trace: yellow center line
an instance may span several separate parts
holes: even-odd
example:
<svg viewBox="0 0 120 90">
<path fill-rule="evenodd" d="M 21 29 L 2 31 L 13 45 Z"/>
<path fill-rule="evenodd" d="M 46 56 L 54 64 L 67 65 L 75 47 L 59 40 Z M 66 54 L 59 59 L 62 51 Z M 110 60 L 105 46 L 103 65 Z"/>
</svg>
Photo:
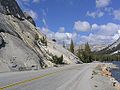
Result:
<svg viewBox="0 0 120 90">
<path fill-rule="evenodd" d="M 45 74 L 41 76 L 40 76 L 30 79 L 18 82 L 11 84 L 8 85 L 3 87 L 0 87 L 0 90 L 5 90 L 3 89 L 11 88 L 15 86 L 21 85 L 26 83 L 31 82 L 35 80 L 40 79 L 44 77 L 45 77 L 56 74 L 57 73 L 62 71 L 64 70 L 60 70 L 60 71 L 53 72 L 51 73 Z"/>
<path fill-rule="evenodd" d="M 71 68 L 66 68 L 68 69 L 64 69 L 54 72 L 45 74 L 34 78 L 22 81 L 11 84 L 1 87 L 0 86 L 0 90 L 5 90 L 3 89 L 11 88 L 15 86 L 21 85 L 26 83 L 31 82 L 35 80 L 41 79 L 41 78 L 45 77 L 56 74 L 56 73 L 61 72 L 67 70 L 69 70 Z M 76 67 L 72 68 L 71 69 L 75 69 L 75 68 Z"/>
</svg>

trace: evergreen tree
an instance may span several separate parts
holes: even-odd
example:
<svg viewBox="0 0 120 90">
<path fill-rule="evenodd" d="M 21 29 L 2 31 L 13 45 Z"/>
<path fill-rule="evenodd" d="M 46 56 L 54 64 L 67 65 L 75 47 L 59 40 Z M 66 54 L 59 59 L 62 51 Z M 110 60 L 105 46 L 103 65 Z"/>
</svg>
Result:
<svg viewBox="0 0 120 90">
<path fill-rule="evenodd" d="M 63 40 L 63 46 L 65 49 L 65 42 Z"/>
<path fill-rule="evenodd" d="M 88 42 L 85 44 L 85 52 L 90 53 L 91 53 L 91 49 Z"/>
<path fill-rule="evenodd" d="M 84 59 L 86 64 L 87 63 L 88 63 L 92 61 L 92 56 L 91 49 L 88 42 L 87 44 L 86 42 L 85 47 L 85 49 L 83 53 Z"/>
<path fill-rule="evenodd" d="M 79 49 L 77 51 L 77 57 L 81 58 L 81 51 L 79 46 Z"/>
<path fill-rule="evenodd" d="M 73 54 L 74 52 L 74 44 L 72 39 L 71 38 L 70 50 Z"/>
<path fill-rule="evenodd" d="M 58 60 L 59 64 L 63 64 L 63 55 L 61 55 L 61 56 Z"/>
</svg>

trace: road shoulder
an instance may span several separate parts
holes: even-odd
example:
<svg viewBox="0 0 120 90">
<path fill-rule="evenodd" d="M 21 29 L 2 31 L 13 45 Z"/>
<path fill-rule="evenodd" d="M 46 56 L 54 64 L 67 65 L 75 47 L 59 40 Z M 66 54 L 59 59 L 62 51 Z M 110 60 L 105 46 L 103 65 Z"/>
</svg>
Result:
<svg viewBox="0 0 120 90">
<path fill-rule="evenodd" d="M 98 64 L 97 67 L 95 67 L 92 73 L 92 76 L 90 81 L 91 83 L 92 90 L 117 90 L 115 89 L 117 88 L 113 87 L 112 82 L 110 79 L 111 78 L 102 74 L 102 68 L 104 67 L 100 67 L 104 64 Z M 108 73 L 106 74 L 111 74 L 109 73 Z"/>
</svg>

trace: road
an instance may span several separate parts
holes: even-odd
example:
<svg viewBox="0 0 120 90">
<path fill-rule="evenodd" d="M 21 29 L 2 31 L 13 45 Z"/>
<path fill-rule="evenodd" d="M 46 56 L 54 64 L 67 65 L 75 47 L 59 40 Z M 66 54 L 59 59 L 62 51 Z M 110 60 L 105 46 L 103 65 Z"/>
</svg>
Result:
<svg viewBox="0 0 120 90">
<path fill-rule="evenodd" d="M 91 76 L 92 72 L 92 68 L 96 65 L 92 64 L 84 64 L 80 65 L 67 65 L 62 67 L 56 68 L 52 68 L 36 71 L 31 71 L 15 72 L 1 73 L 0 76 L 0 90 L 92 90 L 90 86 L 90 84 L 89 80 Z"/>
</svg>

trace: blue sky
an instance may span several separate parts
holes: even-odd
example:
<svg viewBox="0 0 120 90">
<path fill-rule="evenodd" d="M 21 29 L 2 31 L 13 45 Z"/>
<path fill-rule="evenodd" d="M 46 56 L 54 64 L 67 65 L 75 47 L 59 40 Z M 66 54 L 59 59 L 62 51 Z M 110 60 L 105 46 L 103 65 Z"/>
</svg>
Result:
<svg viewBox="0 0 120 90">
<path fill-rule="evenodd" d="M 17 0 L 20 6 L 23 10 L 24 11 L 28 12 L 34 19 L 36 23 L 38 28 L 50 38 L 56 38 L 59 42 L 63 42 L 64 41 L 67 43 L 69 43 L 71 38 L 72 39 L 73 39 L 75 43 L 80 44 L 84 44 L 82 43 L 88 42 L 92 44 L 109 44 L 115 41 L 120 35 L 120 0 Z"/>
</svg>

